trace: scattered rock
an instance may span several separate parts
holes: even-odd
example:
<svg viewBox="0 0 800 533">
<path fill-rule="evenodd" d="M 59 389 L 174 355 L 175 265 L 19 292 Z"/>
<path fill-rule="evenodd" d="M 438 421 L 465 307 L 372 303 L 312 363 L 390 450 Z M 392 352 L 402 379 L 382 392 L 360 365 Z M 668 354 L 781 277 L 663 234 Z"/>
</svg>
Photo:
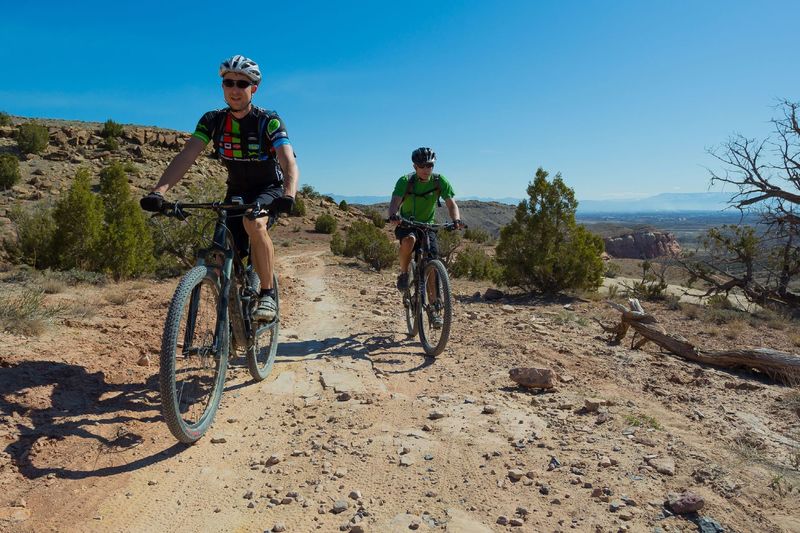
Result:
<svg viewBox="0 0 800 533">
<path fill-rule="evenodd" d="M 512 469 L 508 471 L 508 478 L 515 482 L 520 480 L 525 474 L 522 470 L 516 469 Z"/>
<path fill-rule="evenodd" d="M 281 462 L 282 460 L 281 456 L 279 455 L 271 455 L 267 461 L 266 462 L 266 466 L 272 466 Z"/>
<path fill-rule="evenodd" d="M 341 513 L 345 511 L 350 507 L 349 503 L 345 500 L 337 500 L 334 504 L 333 508 L 331 510 L 332 513 L 337 514 Z"/>
<path fill-rule="evenodd" d="M 278 522 L 273 527 L 271 531 L 274 533 L 278 533 L 285 532 L 286 528 L 285 524 Z"/>
<path fill-rule="evenodd" d="M 666 457 L 661 458 L 657 458 L 647 459 L 647 464 L 655 468 L 657 472 L 665 475 L 674 476 L 676 467 L 675 462 L 672 458 Z"/>
<path fill-rule="evenodd" d="M 591 413 L 598 411 L 599 407 L 606 405 L 606 401 L 604 399 L 596 398 L 586 398 L 584 401 L 584 411 Z"/>
<path fill-rule="evenodd" d="M 214 444 L 219 444 L 226 443 L 227 441 L 226 437 L 222 436 L 217 436 L 219 437 L 212 437 L 211 439 L 211 443 Z"/>
<path fill-rule="evenodd" d="M 510 369 L 509 374 L 510 379 L 521 386 L 531 388 L 552 389 L 554 386 L 555 374 L 551 369 L 543 368 L 518 367 Z"/>
<path fill-rule="evenodd" d="M 483 295 L 483 298 L 490 301 L 502 299 L 505 296 L 503 291 L 498 290 L 493 288 L 487 288 Z"/>
<path fill-rule="evenodd" d="M 485 414 L 494 414 L 497 412 L 497 408 L 495 406 L 491 405 L 487 405 L 483 407 L 482 413 Z"/>
<path fill-rule="evenodd" d="M 670 494 L 666 503 L 666 507 L 675 514 L 681 515 L 699 511 L 704 507 L 704 500 L 702 496 L 690 491 L 686 491 L 679 494 Z"/>
<path fill-rule="evenodd" d="M 440 411 L 436 410 L 435 410 L 431 412 L 430 412 L 428 416 L 429 419 L 433 420 L 437 420 L 443 418 L 447 416 L 446 414 Z"/>
</svg>

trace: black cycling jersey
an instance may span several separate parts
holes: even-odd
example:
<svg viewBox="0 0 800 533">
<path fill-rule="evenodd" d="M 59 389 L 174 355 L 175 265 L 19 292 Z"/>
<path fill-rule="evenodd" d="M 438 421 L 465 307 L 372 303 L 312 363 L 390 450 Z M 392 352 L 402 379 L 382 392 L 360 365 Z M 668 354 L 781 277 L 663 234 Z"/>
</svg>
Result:
<svg viewBox="0 0 800 533">
<path fill-rule="evenodd" d="M 251 111 L 241 119 L 235 119 L 228 108 L 211 111 L 204 114 L 199 121 L 193 136 L 207 143 L 213 140 L 215 153 L 228 170 L 228 189 L 235 191 L 251 191 L 281 184 L 283 180 L 281 169 L 276 157 L 276 147 L 289 143 L 288 134 L 282 120 L 275 112 L 252 106 Z"/>
</svg>

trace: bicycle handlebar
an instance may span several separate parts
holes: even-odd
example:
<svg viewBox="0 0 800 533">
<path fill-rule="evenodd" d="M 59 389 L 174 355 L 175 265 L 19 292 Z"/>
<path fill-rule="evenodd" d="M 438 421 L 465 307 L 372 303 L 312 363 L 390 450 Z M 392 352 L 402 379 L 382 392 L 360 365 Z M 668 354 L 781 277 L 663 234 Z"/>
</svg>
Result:
<svg viewBox="0 0 800 533">
<path fill-rule="evenodd" d="M 415 228 L 435 230 L 442 229 L 450 231 L 456 230 L 456 224 L 453 222 L 437 224 L 425 223 L 416 221 L 399 216 L 400 225 Z M 466 229 L 468 226 L 462 222 L 461 227 Z M 385 222 L 391 222 L 392 218 L 387 218 Z"/>
<path fill-rule="evenodd" d="M 251 210 L 251 212 L 243 214 L 251 219 L 273 216 L 277 217 L 277 214 L 271 205 L 263 206 L 258 202 L 249 204 L 229 203 L 220 202 L 200 203 L 191 203 L 171 202 L 163 201 L 161 210 L 156 215 L 172 216 L 183 220 L 191 214 L 185 212 L 184 209 L 210 209 L 218 212 L 222 210 L 231 211 L 231 210 L 242 211 Z"/>
</svg>

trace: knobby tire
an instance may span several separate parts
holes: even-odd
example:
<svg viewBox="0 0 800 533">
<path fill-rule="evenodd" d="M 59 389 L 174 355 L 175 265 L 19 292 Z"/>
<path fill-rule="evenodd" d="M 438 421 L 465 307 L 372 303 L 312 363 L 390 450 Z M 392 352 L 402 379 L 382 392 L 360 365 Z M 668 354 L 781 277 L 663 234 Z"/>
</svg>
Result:
<svg viewBox="0 0 800 533">
<path fill-rule="evenodd" d="M 435 259 L 428 262 L 425 266 L 422 283 L 420 285 L 420 307 L 418 317 L 420 340 L 427 356 L 436 357 L 444 351 L 449 337 L 452 319 L 452 299 L 449 279 L 446 269 L 439 259 Z M 432 275 L 436 281 L 436 293 L 439 304 L 438 309 L 443 322 L 441 328 L 433 328 L 429 311 L 433 308 L 434 302 L 429 301 L 427 283 Z"/>
<path fill-rule="evenodd" d="M 218 279 L 213 270 L 204 266 L 195 266 L 182 277 L 176 289 L 169 307 L 162 339 L 159 378 L 162 408 L 162 413 L 171 432 L 180 442 L 190 444 L 199 440 L 211 425 L 220 402 L 223 390 L 228 361 L 229 341 L 229 328 L 225 314 L 220 316 L 221 290 Z M 184 364 L 190 369 L 206 369 L 211 375 L 210 379 L 188 378 L 179 366 Z M 194 395 L 204 382 L 210 387 L 207 399 L 193 403 Z M 196 405 L 202 410 L 196 420 L 186 420 L 187 412 Z"/>
</svg>

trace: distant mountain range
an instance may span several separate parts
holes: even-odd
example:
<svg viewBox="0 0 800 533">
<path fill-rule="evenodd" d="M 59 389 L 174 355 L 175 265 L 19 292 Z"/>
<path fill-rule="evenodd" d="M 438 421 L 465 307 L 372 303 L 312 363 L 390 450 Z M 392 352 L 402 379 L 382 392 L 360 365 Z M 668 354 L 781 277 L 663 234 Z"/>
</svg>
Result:
<svg viewBox="0 0 800 533">
<path fill-rule="evenodd" d="M 662 193 L 654 196 L 638 199 L 612 200 L 580 200 L 578 210 L 580 214 L 595 213 L 645 213 L 694 211 L 707 212 L 719 212 L 727 207 L 733 193 L 713 192 L 702 192 L 700 193 Z M 333 194 L 327 194 L 339 202 L 343 200 L 350 204 L 370 205 L 388 202 L 389 196 L 352 196 Z M 511 205 L 517 205 L 522 199 L 509 197 L 501 198 L 493 198 L 470 196 L 456 198 L 460 200 L 472 200 L 484 202 L 493 202 Z"/>
<path fill-rule="evenodd" d="M 732 197 L 732 193 L 716 192 L 703 192 L 701 193 L 662 193 L 654 196 L 638 199 L 616 200 L 584 200 L 579 202 L 578 212 L 583 214 L 590 213 L 645 213 L 697 211 L 704 212 L 717 212 L 729 207 L 728 203 Z"/>
</svg>

